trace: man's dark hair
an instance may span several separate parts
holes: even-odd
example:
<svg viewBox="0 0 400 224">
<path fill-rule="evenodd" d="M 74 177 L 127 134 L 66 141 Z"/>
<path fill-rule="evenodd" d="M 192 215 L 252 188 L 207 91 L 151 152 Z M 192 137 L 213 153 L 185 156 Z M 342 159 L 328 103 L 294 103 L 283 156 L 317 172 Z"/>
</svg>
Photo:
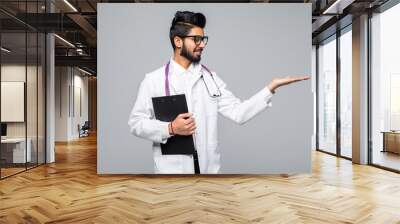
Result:
<svg viewBox="0 0 400 224">
<path fill-rule="evenodd" d="M 174 37 L 177 36 L 185 36 L 189 34 L 191 29 L 196 26 L 202 28 L 204 28 L 206 23 L 206 19 L 204 15 L 201 13 L 196 13 L 189 11 L 177 11 L 172 22 L 170 29 L 170 40 L 174 51 L 176 47 L 174 43 Z"/>
</svg>

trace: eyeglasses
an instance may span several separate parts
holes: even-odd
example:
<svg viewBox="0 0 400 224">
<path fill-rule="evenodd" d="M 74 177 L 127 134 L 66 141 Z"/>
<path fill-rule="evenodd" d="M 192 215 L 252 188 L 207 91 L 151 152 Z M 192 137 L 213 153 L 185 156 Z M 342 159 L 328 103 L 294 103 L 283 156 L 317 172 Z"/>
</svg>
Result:
<svg viewBox="0 0 400 224">
<path fill-rule="evenodd" d="M 205 44 L 203 45 L 207 45 L 208 40 L 208 36 L 192 35 L 188 35 L 190 36 L 180 36 L 181 38 L 185 38 L 189 37 L 193 39 L 196 45 L 200 45 L 202 41 Z"/>
</svg>

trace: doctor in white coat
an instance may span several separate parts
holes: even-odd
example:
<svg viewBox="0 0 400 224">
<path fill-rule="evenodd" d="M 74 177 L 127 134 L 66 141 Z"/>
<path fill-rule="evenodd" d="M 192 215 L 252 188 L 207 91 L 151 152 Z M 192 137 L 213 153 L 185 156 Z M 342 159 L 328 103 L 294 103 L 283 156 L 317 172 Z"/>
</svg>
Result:
<svg viewBox="0 0 400 224">
<path fill-rule="evenodd" d="M 218 113 L 239 124 L 245 123 L 267 108 L 271 106 L 271 98 L 278 87 L 310 78 L 309 76 L 277 78 L 273 79 L 266 87 L 260 90 L 247 100 L 242 101 L 236 97 L 227 88 L 226 84 L 219 78 L 215 72 L 211 71 L 205 66 L 199 63 L 201 59 L 201 54 L 207 43 L 208 37 L 203 35 L 206 22 L 204 14 L 185 11 L 177 11 L 170 27 L 170 38 L 174 53 L 170 61 L 158 69 L 145 75 L 144 79 L 141 83 L 138 92 L 136 101 L 130 114 L 128 123 L 132 134 L 153 142 L 154 172 L 165 174 L 194 174 L 194 168 L 193 155 L 162 155 L 160 143 L 166 143 L 172 135 L 193 135 L 198 157 L 198 162 L 201 174 L 215 174 L 220 172 L 220 153 L 218 149 Z M 189 113 L 179 115 L 172 122 L 166 122 L 155 119 L 151 97 L 156 97 L 176 94 L 185 94 L 188 106 Z"/>
</svg>

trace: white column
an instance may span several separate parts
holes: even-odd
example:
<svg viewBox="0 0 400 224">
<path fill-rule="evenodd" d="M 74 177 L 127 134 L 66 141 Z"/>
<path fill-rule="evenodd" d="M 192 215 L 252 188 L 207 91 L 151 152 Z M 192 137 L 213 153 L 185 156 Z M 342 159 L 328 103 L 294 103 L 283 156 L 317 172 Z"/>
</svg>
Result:
<svg viewBox="0 0 400 224">
<path fill-rule="evenodd" d="M 352 29 L 353 32 L 352 37 L 352 52 L 353 50 L 352 61 L 353 65 L 352 70 L 353 75 L 352 80 L 352 92 L 353 96 L 352 105 L 352 161 L 358 164 L 367 164 L 368 160 L 368 94 L 368 28 L 368 15 L 362 15 L 361 16 L 353 20 Z"/>
<path fill-rule="evenodd" d="M 46 35 L 46 63 L 47 61 L 46 68 L 46 163 L 50 163 L 55 162 L 55 146 L 54 142 L 55 126 L 55 47 L 54 34 L 50 33 Z M 51 1 L 46 1 L 47 12 L 54 12 L 54 7 Z"/>
<path fill-rule="evenodd" d="M 55 125 L 55 52 L 54 35 L 50 33 L 46 36 L 47 53 L 46 51 L 47 68 L 46 85 L 47 83 L 46 101 L 47 105 L 46 112 L 47 117 L 46 118 L 46 147 L 46 163 L 51 163 L 55 161 L 55 147 L 54 143 Z"/>
<path fill-rule="evenodd" d="M 312 144 L 311 150 L 313 151 L 316 150 L 316 143 L 317 139 L 316 130 L 316 106 L 316 93 L 317 95 L 316 88 L 316 84 L 317 86 L 316 79 L 316 47 L 314 44 L 312 47 L 312 52 L 311 59 L 312 57 L 311 64 L 311 81 L 312 85 L 311 85 L 313 96 L 313 119 L 314 123 L 313 127 Z"/>
</svg>

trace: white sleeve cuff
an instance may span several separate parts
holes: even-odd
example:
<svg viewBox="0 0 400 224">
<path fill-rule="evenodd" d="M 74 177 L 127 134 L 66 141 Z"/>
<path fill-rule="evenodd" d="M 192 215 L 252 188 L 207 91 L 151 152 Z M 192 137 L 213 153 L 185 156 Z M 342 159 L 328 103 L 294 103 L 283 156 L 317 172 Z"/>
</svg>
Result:
<svg viewBox="0 0 400 224">
<path fill-rule="evenodd" d="M 266 87 L 264 88 L 256 94 L 256 97 L 263 100 L 266 103 L 267 107 L 271 107 L 272 105 L 271 99 L 273 95 L 273 93 L 267 88 L 269 87 Z"/>
<path fill-rule="evenodd" d="M 169 122 L 162 122 L 161 126 L 162 125 L 163 126 L 161 136 L 161 140 L 160 142 L 164 144 L 167 142 L 168 138 L 172 136 L 172 135 L 169 134 Z"/>
</svg>

